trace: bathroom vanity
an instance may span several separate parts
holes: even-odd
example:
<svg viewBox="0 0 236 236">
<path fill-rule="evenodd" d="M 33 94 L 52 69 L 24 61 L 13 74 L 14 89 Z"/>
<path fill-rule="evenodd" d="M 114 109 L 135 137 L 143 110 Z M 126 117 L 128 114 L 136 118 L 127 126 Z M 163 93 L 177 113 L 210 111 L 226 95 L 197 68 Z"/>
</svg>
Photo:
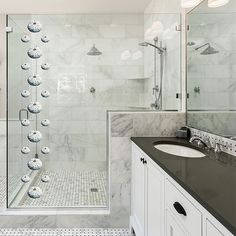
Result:
<svg viewBox="0 0 236 236">
<path fill-rule="evenodd" d="M 236 195 L 235 189 L 236 179 L 236 158 L 228 154 L 222 152 L 217 154 L 213 151 L 204 152 L 205 156 L 200 158 L 190 158 L 177 156 L 158 150 L 154 146 L 158 143 L 169 143 L 201 150 L 196 148 L 186 140 L 182 140 L 174 138 L 132 138 L 132 194 L 131 227 L 137 236 L 212 236 L 232 236 L 236 234 L 236 207 L 235 203 Z"/>
</svg>

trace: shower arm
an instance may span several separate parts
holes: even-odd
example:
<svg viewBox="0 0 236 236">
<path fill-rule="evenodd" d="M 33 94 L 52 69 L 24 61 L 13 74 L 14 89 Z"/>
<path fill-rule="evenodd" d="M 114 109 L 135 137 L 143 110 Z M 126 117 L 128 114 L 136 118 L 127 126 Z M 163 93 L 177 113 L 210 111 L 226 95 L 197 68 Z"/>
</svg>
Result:
<svg viewBox="0 0 236 236">
<path fill-rule="evenodd" d="M 210 43 L 207 43 L 203 44 L 203 45 L 196 48 L 194 49 L 197 50 L 198 50 L 208 45 L 209 47 L 210 45 Z"/>
<path fill-rule="evenodd" d="M 158 47 L 158 46 L 148 42 L 147 44 L 148 44 L 153 47 L 159 50 L 159 52 L 163 53 L 166 52 L 166 48 Z"/>
</svg>

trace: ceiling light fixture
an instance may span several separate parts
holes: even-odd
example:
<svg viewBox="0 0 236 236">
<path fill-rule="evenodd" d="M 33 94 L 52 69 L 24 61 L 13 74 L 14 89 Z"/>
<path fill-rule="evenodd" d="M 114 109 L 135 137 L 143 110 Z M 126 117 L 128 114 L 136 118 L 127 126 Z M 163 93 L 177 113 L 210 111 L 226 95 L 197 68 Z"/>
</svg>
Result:
<svg viewBox="0 0 236 236">
<path fill-rule="evenodd" d="M 213 8 L 222 6 L 227 4 L 227 2 L 228 4 L 230 0 L 208 0 L 208 7 L 209 7 Z"/>
<path fill-rule="evenodd" d="M 181 0 L 181 7 L 184 8 L 190 8 L 194 7 L 200 3 L 202 1 L 200 0 Z"/>
</svg>

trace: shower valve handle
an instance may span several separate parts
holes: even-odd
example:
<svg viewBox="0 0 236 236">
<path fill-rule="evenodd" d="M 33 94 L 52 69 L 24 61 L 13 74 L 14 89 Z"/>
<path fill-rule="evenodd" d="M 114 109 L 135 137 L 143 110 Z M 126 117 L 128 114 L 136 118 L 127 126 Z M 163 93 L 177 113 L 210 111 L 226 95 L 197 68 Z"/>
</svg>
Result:
<svg viewBox="0 0 236 236">
<path fill-rule="evenodd" d="M 154 87 L 153 90 L 153 95 L 156 94 L 154 93 L 159 91 L 159 86 L 158 85 Z"/>
</svg>

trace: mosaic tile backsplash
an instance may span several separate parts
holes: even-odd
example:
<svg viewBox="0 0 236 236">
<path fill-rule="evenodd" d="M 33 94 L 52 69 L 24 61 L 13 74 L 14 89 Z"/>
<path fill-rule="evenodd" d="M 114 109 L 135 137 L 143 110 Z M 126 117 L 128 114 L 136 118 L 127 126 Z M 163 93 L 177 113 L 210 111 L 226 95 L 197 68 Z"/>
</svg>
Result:
<svg viewBox="0 0 236 236">
<path fill-rule="evenodd" d="M 205 139 L 209 139 L 210 142 L 212 147 L 215 147 L 215 144 L 218 143 L 221 145 L 221 150 L 226 153 L 236 156 L 236 141 L 228 138 L 224 138 L 224 137 L 213 134 L 196 129 L 192 128 L 190 128 L 191 130 L 191 136 L 198 136 Z"/>
</svg>

